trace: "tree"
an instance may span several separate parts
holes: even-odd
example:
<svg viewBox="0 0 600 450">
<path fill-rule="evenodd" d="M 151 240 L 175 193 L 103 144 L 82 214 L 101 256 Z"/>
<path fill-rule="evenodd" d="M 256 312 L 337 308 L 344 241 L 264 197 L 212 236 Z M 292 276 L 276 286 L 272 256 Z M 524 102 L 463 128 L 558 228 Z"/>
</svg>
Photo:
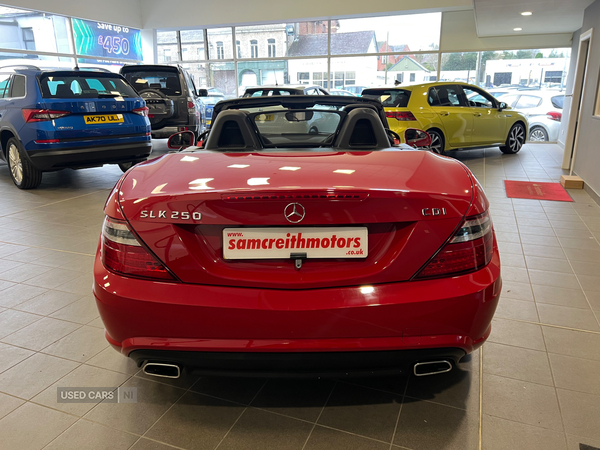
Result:
<svg viewBox="0 0 600 450">
<path fill-rule="evenodd" d="M 446 57 L 442 59 L 442 65 L 441 70 L 447 71 L 460 70 L 475 70 L 477 62 L 477 53 L 451 53 Z"/>
</svg>

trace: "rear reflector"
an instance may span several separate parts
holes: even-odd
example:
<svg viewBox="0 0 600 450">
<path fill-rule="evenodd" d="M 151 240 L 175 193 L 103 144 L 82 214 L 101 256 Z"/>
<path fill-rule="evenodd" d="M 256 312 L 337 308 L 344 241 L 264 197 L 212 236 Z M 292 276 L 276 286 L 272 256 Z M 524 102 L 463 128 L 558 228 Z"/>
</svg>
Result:
<svg viewBox="0 0 600 450">
<path fill-rule="evenodd" d="M 557 121 L 560 122 L 562 118 L 562 113 L 556 111 L 552 111 L 547 113 L 547 117 L 551 120 Z"/>
<path fill-rule="evenodd" d="M 490 263 L 493 253 L 493 242 L 492 223 L 488 212 L 474 217 L 468 217 L 453 238 L 431 259 L 427 265 L 416 277 L 418 279 L 443 277 L 461 275 L 479 270 Z"/>
<path fill-rule="evenodd" d="M 68 111 L 62 111 L 42 109 L 30 109 L 22 108 L 22 114 L 24 118 L 27 123 L 45 121 L 52 120 L 66 116 L 72 114 Z"/>
<path fill-rule="evenodd" d="M 34 142 L 37 144 L 43 144 L 58 143 L 59 141 L 59 139 L 48 139 L 44 140 L 35 140 Z"/>
<path fill-rule="evenodd" d="M 173 276 L 166 270 L 165 266 L 158 261 L 147 251 L 143 248 L 128 228 L 126 222 L 107 217 L 105 217 L 102 234 L 102 242 L 101 255 L 104 266 L 108 269 L 115 272 L 134 277 L 168 280 L 174 280 Z"/>
<path fill-rule="evenodd" d="M 412 112 L 408 111 L 386 111 L 385 113 L 387 118 L 394 118 L 400 121 L 416 121 L 416 119 Z"/>
<path fill-rule="evenodd" d="M 148 113 L 149 109 L 148 107 L 140 107 L 142 108 L 137 108 L 132 110 L 132 112 L 142 116 L 144 117 L 148 117 Z"/>
</svg>

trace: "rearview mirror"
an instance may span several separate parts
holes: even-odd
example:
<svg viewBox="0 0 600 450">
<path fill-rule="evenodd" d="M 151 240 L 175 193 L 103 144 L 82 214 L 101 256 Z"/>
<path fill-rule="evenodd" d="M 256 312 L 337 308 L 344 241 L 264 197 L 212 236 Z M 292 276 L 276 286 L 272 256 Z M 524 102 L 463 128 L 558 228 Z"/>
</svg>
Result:
<svg viewBox="0 0 600 450">
<path fill-rule="evenodd" d="M 195 143 L 195 136 L 193 132 L 189 131 L 183 131 L 170 136 L 167 143 L 167 148 L 175 150 L 181 150 L 194 145 Z"/>
<path fill-rule="evenodd" d="M 430 147 L 431 143 L 431 139 L 430 135 L 426 132 L 422 130 L 413 128 L 407 128 L 404 133 L 405 142 L 406 144 L 415 148 L 426 148 Z"/>
<path fill-rule="evenodd" d="M 208 95 L 208 90 L 206 89 L 197 89 L 197 96 L 202 97 L 207 97 Z"/>
<path fill-rule="evenodd" d="M 285 113 L 285 117 L 288 122 L 298 122 L 311 120 L 313 116 L 313 112 L 311 111 L 301 111 L 297 112 L 292 111 Z"/>
<path fill-rule="evenodd" d="M 498 110 L 501 111 L 508 108 L 508 106 L 505 102 L 501 102 L 500 101 Z"/>
</svg>

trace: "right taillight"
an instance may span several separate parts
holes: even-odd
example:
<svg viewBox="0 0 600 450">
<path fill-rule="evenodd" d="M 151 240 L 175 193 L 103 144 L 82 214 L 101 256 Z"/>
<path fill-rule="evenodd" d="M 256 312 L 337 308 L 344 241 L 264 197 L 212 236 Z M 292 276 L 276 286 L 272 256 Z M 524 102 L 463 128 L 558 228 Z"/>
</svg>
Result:
<svg viewBox="0 0 600 450">
<path fill-rule="evenodd" d="M 493 243 L 492 220 L 487 211 L 479 215 L 466 218 L 463 224 L 453 237 L 428 263 L 418 274 L 415 279 L 446 277 L 465 274 L 479 270 L 487 265 L 491 261 L 493 253 Z"/>
<path fill-rule="evenodd" d="M 144 117 L 148 117 L 150 115 L 148 114 L 149 108 L 147 107 L 141 107 L 139 108 L 133 109 L 132 112 Z"/>
<path fill-rule="evenodd" d="M 551 111 L 547 113 L 547 117 L 551 120 L 557 121 L 560 122 L 562 118 L 562 113 L 560 112 L 555 111 Z"/>
<path fill-rule="evenodd" d="M 72 114 L 68 111 L 62 111 L 43 109 L 32 109 L 22 108 L 22 114 L 24 118 L 27 123 L 36 122 L 47 121 L 56 119 Z"/>
<path fill-rule="evenodd" d="M 412 112 L 408 111 L 386 111 L 385 113 L 387 118 L 394 118 L 400 121 L 416 121 L 416 119 Z"/>
<path fill-rule="evenodd" d="M 129 276 L 147 278 L 166 280 L 174 280 L 174 278 L 160 262 L 144 248 L 140 245 L 135 236 L 129 229 L 126 222 L 114 219 L 107 216 L 104 221 L 102 232 L 102 240 L 101 254 L 102 262 L 106 268 L 112 271 Z"/>
</svg>

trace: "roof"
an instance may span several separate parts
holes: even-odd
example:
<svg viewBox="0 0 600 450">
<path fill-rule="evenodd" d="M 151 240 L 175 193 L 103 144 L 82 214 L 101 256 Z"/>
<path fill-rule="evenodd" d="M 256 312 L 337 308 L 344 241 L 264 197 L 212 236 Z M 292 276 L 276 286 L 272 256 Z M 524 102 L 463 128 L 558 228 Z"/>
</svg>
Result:
<svg viewBox="0 0 600 450">
<path fill-rule="evenodd" d="M 367 53 L 372 43 L 375 45 L 375 51 L 377 51 L 377 43 L 374 31 L 358 31 L 360 32 L 334 33 L 331 34 L 331 53 L 336 55 L 343 54 Z M 327 54 L 328 34 L 311 34 L 309 35 L 299 35 L 289 48 L 288 56 L 300 56 L 323 55 Z"/>
<path fill-rule="evenodd" d="M 393 71 L 391 72 L 399 71 L 397 72 L 410 71 L 421 71 L 430 72 L 430 70 L 425 67 L 409 56 L 403 56 L 398 62 L 388 69 L 388 72 Z"/>
</svg>

